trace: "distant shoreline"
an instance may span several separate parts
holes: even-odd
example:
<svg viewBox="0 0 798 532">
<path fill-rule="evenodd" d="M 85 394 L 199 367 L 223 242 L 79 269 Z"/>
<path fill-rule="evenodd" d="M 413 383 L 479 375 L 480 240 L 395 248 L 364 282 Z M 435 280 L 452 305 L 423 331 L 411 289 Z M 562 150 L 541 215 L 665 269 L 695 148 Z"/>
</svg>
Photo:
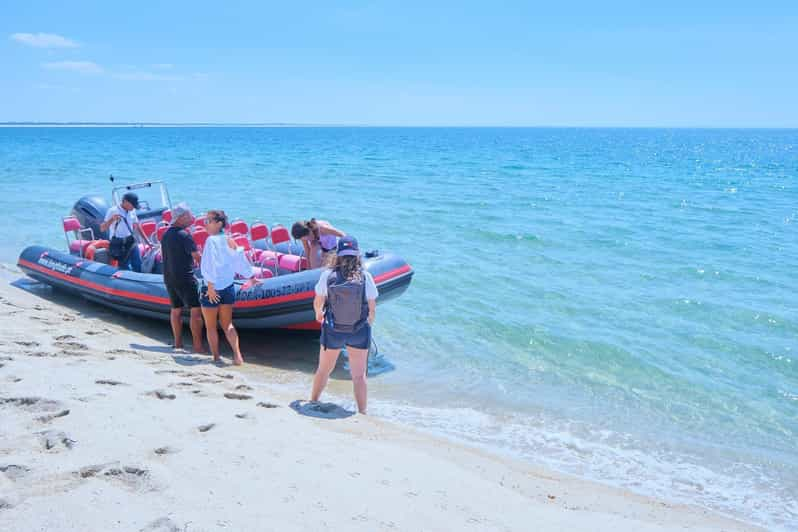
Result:
<svg viewBox="0 0 798 532">
<path fill-rule="evenodd" d="M 0 122 L 0 128 L 166 128 L 170 127 L 185 128 L 222 128 L 229 127 L 252 128 L 380 128 L 447 129 L 599 129 L 672 130 L 776 130 L 791 131 L 798 130 L 798 127 L 778 127 L 738 126 L 720 127 L 698 126 L 585 126 L 563 125 L 398 125 L 363 124 L 298 123 L 201 123 L 114 122 Z"/>
</svg>

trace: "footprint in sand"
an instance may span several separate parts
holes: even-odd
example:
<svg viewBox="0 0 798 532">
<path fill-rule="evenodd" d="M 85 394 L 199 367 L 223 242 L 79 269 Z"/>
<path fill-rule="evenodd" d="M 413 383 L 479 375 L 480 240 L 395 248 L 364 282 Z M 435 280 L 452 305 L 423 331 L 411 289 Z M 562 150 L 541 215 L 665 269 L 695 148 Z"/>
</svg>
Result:
<svg viewBox="0 0 798 532">
<path fill-rule="evenodd" d="M 245 412 L 243 413 L 241 413 L 235 414 L 235 417 L 241 419 L 247 419 L 250 417 L 249 413 Z"/>
<path fill-rule="evenodd" d="M 175 395 L 161 390 L 157 390 L 150 392 L 146 395 L 148 395 L 156 397 L 161 400 L 173 400 L 177 397 Z"/>
<path fill-rule="evenodd" d="M 13 508 L 13 506 L 11 503 L 4 499 L 0 499 L 0 511 Z"/>
<path fill-rule="evenodd" d="M 198 427 L 198 431 L 203 433 L 207 432 L 213 428 L 214 428 L 216 424 L 214 423 L 208 423 L 210 424 L 205 424 Z"/>
<path fill-rule="evenodd" d="M 7 377 L 6 376 L 6 380 L 13 383 L 17 383 L 23 380 L 23 379 L 18 377 L 11 375 Z"/>
<path fill-rule="evenodd" d="M 26 347 L 37 347 L 41 344 L 35 341 L 15 341 L 14 343 L 21 346 Z"/>
<path fill-rule="evenodd" d="M 270 409 L 279 407 L 279 405 L 273 403 L 267 402 L 258 402 L 257 405 L 259 407 Z"/>
<path fill-rule="evenodd" d="M 106 354 L 114 355 L 115 354 L 126 354 L 137 355 L 141 354 L 138 351 L 130 349 L 120 348 L 115 348 L 106 351 Z"/>
<path fill-rule="evenodd" d="M 68 334 L 64 334 L 66 335 L 61 335 L 57 337 L 55 337 L 55 340 L 59 341 L 63 341 L 76 339 L 76 337 L 72 335 Z"/>
<path fill-rule="evenodd" d="M 76 441 L 68 437 L 64 432 L 56 431 L 44 431 L 46 432 L 39 433 L 41 442 L 45 450 L 55 450 L 56 452 L 65 449 L 72 449 Z"/>
<path fill-rule="evenodd" d="M 247 400 L 252 399 L 252 396 L 246 394 L 242 394 L 229 392 L 224 394 L 224 397 L 228 399 L 237 400 Z"/>
<path fill-rule="evenodd" d="M 242 391 L 251 391 L 254 389 L 250 386 L 245 384 L 242 384 L 235 387 L 235 390 Z"/>
<path fill-rule="evenodd" d="M 84 351 L 90 349 L 87 345 L 79 342 L 67 341 L 57 341 L 52 344 L 56 347 L 66 350 L 71 350 Z"/>
<path fill-rule="evenodd" d="M 138 532 L 182 532 L 184 529 L 180 527 L 173 521 L 167 517 L 162 517 L 150 523 Z"/>
<path fill-rule="evenodd" d="M 95 381 L 96 384 L 107 385 L 112 386 L 125 385 L 125 386 L 128 384 L 123 382 L 109 379 L 100 379 Z"/>
<path fill-rule="evenodd" d="M 154 450 L 154 453 L 161 456 L 169 454 L 174 454 L 180 451 L 179 450 L 179 449 L 168 446 L 164 446 L 158 448 Z"/>
<path fill-rule="evenodd" d="M 15 481 L 24 476 L 32 470 L 26 466 L 14 464 L 7 464 L 5 465 L 0 465 L 0 473 L 3 473 L 10 481 Z"/>
<path fill-rule="evenodd" d="M 62 404 L 58 401 L 43 398 L 39 397 L 31 396 L 29 397 L 12 397 L 0 398 L 0 406 L 12 406 L 34 412 L 41 411 L 53 411 L 58 409 Z"/>
<path fill-rule="evenodd" d="M 54 414 L 47 415 L 38 417 L 37 420 L 43 423 L 48 423 L 57 418 L 64 417 L 70 414 L 70 409 L 66 409 L 61 411 Z"/>
</svg>

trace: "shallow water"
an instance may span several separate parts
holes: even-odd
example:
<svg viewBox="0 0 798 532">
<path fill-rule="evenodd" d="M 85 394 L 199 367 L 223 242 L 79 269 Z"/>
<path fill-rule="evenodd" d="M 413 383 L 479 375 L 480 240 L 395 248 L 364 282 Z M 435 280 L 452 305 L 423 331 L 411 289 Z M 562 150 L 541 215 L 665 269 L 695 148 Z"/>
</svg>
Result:
<svg viewBox="0 0 798 532">
<path fill-rule="evenodd" d="M 109 194 L 108 173 L 129 180 L 167 179 L 173 199 L 185 199 L 197 210 L 221 207 L 235 217 L 285 223 L 315 215 L 357 235 L 365 248 L 391 249 L 408 259 L 417 271 L 412 286 L 402 298 L 380 307 L 376 335 L 381 351 L 396 368 L 371 380 L 372 413 L 591 477 L 674 499 L 705 505 L 785 530 L 798 521 L 798 302 L 796 213 L 798 209 L 798 130 L 239 128 L 0 128 L 0 209 L 11 222 L 0 246 L 0 261 L 12 263 L 28 242 L 62 246 L 59 219 L 83 193 Z"/>
</svg>

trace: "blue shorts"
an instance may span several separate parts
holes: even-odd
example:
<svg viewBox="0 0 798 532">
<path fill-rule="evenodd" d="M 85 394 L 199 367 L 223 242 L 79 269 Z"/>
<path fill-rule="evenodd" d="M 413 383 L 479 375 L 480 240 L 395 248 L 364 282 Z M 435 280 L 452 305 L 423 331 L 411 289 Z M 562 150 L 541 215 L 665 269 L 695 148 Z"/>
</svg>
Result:
<svg viewBox="0 0 798 532">
<path fill-rule="evenodd" d="M 235 288 L 233 284 L 223 290 L 217 290 L 217 293 L 220 298 L 219 303 L 212 303 L 208 298 L 207 291 L 207 286 L 204 284 L 201 291 L 200 302 L 201 307 L 212 308 L 218 307 L 220 305 L 232 305 L 235 301 Z"/>
<path fill-rule="evenodd" d="M 322 346 L 326 349 L 340 349 L 346 346 L 358 349 L 368 349 L 371 342 L 371 326 L 367 323 L 363 325 L 360 329 L 354 332 L 336 332 L 325 322 L 322 327 L 320 341 Z"/>
</svg>

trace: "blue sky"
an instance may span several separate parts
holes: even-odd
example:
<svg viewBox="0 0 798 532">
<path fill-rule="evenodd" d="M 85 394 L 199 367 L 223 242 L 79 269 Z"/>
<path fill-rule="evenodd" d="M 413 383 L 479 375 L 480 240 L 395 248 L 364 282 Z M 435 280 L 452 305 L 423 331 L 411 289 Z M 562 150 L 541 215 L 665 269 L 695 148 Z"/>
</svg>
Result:
<svg viewBox="0 0 798 532">
<path fill-rule="evenodd" d="M 798 127 L 798 1 L 722 2 L 605 2 L 564 0 L 544 3 L 522 2 L 293 2 L 4 2 L 0 25 L 0 121 L 272 122 L 395 125 L 497 125 Z"/>
</svg>

